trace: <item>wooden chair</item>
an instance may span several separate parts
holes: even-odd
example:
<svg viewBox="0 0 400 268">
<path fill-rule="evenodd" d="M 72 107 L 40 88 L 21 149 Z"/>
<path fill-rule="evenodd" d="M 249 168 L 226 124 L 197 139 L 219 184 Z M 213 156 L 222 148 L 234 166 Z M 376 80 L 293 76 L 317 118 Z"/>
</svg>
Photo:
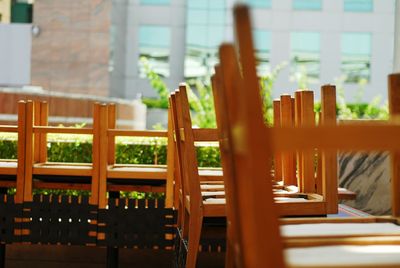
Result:
<svg viewBox="0 0 400 268">
<path fill-rule="evenodd" d="M 24 201 L 32 201 L 34 189 L 52 189 L 75 190 L 85 190 L 91 192 L 89 203 L 97 205 L 99 200 L 99 186 L 102 182 L 99 179 L 100 156 L 99 152 L 100 144 L 105 141 L 100 140 L 100 130 L 105 122 L 106 115 L 106 106 L 98 103 L 94 104 L 93 113 L 93 127 L 89 128 L 65 127 L 59 127 L 47 126 L 48 107 L 46 102 L 34 102 L 28 101 L 26 108 L 26 124 L 25 155 L 26 159 L 25 166 L 24 197 Z M 49 162 L 47 158 L 47 133 L 57 133 L 83 135 L 91 135 L 93 140 L 92 149 L 92 163 L 61 163 Z"/>
<path fill-rule="evenodd" d="M 307 152 L 297 152 L 296 155 L 290 154 L 278 154 L 274 156 L 274 181 L 280 182 L 283 188 L 288 186 L 296 186 L 299 192 L 304 192 L 322 194 L 322 173 L 321 162 L 322 158 L 320 152 L 315 150 Z M 314 114 L 314 92 L 310 90 L 296 90 L 294 97 L 286 94 L 280 96 L 280 98 L 273 101 L 274 126 L 312 126 L 317 124 L 316 112 Z M 321 102 L 324 107 L 324 111 L 318 114 L 318 124 L 321 125 L 327 121 L 331 124 L 336 124 L 336 91 L 334 86 L 330 85 L 326 85 L 321 88 Z M 338 188 L 338 200 L 351 200 L 357 198 L 355 193 L 344 188 Z M 330 177 L 337 178 L 336 163 L 331 162 L 333 166 L 329 169 Z M 337 203 L 337 200 L 332 200 L 333 204 Z"/>
<path fill-rule="evenodd" d="M 185 85 L 181 85 L 178 91 L 171 95 L 170 99 L 173 122 L 175 131 L 177 153 L 179 173 L 181 174 L 180 189 L 181 202 L 180 209 L 180 225 L 182 225 L 182 232 L 183 238 L 188 240 L 188 253 L 186 261 L 186 267 L 196 267 L 196 263 L 203 222 L 203 218 L 225 217 L 225 204 L 224 193 L 220 188 L 211 184 L 211 187 L 204 187 L 208 184 L 201 183 L 201 176 L 199 172 L 195 147 L 195 135 L 196 131 L 192 128 L 188 99 Z M 196 136 L 201 136 L 200 131 Z"/>
<path fill-rule="evenodd" d="M 107 201 L 106 195 L 107 191 L 130 191 L 153 192 L 166 192 L 166 207 L 178 207 L 174 195 L 174 184 L 176 161 L 174 140 L 171 117 L 169 110 L 168 131 L 163 131 L 147 130 L 143 131 L 124 129 L 117 129 L 116 124 L 116 108 L 114 104 L 107 104 L 107 119 L 108 125 L 105 134 L 107 137 L 107 145 L 102 143 L 100 156 L 106 158 L 107 168 L 101 174 L 105 175 L 100 179 L 107 181 L 106 188 L 99 190 L 104 194 L 101 194 L 101 204 L 106 205 Z M 167 138 L 167 165 L 121 164 L 115 162 L 115 138 L 124 136 L 127 137 L 144 137 Z M 222 180 L 222 171 L 215 169 L 202 169 L 200 172 L 202 178 L 213 181 L 218 180 Z M 207 136 L 207 131 L 199 135 L 198 139 L 203 139 Z"/>
<path fill-rule="evenodd" d="M 25 132 L 26 110 L 26 101 L 18 101 L 18 113 L 16 125 L 4 125 L 0 126 L 0 132 L 11 133 L 17 133 L 17 159 L 0 159 L 0 186 L 3 190 L 11 188 L 16 188 L 15 201 L 17 203 L 22 203 L 23 201 L 24 182 L 25 174 L 24 166 L 25 164 Z"/>
<path fill-rule="evenodd" d="M 169 139 L 167 131 L 142 131 L 127 129 L 118 129 L 116 126 L 116 109 L 115 104 L 108 104 L 106 108 L 106 116 L 104 125 L 100 132 L 100 136 L 103 141 L 100 146 L 100 180 L 104 183 L 100 185 L 99 206 L 103 208 L 107 205 L 107 192 L 131 191 L 150 192 L 166 192 L 166 207 L 172 207 L 173 197 L 173 180 L 170 173 L 165 165 L 126 164 L 116 163 L 115 146 L 115 137 L 144 137 L 165 138 Z M 167 161 L 172 159 L 168 154 Z"/>
<path fill-rule="evenodd" d="M 234 190 L 231 199 L 239 201 L 236 209 L 226 214 L 232 215 L 238 230 L 236 240 L 229 241 L 235 251 L 236 260 L 230 262 L 239 267 L 286 267 L 283 251 L 284 246 L 309 247 L 286 250 L 285 256 L 289 256 L 289 267 L 340 267 L 364 267 L 366 263 L 361 261 L 363 257 L 371 256 L 371 253 L 379 254 L 388 249 L 388 244 L 394 253 L 383 257 L 394 257 L 393 262 L 381 258 L 373 267 L 399 267 L 399 242 L 397 220 L 399 213 L 400 196 L 398 193 L 398 158 L 393 157 L 393 162 L 397 164 L 393 166 L 393 218 L 376 218 L 350 220 L 296 219 L 291 223 L 352 222 L 386 222 L 391 224 L 395 231 L 391 233 L 382 231 L 366 234 L 362 232 L 332 236 L 328 239 L 324 237 L 315 237 L 295 243 L 281 239 L 278 216 L 279 206 L 274 205 L 270 169 L 272 156 L 281 151 L 302 151 L 317 148 L 323 149 L 324 155 L 337 150 L 398 150 L 400 143 L 397 138 L 400 133 L 400 127 L 389 124 L 336 126 L 302 127 L 266 128 L 263 122 L 251 37 L 251 31 L 247 8 L 238 5 L 235 9 L 235 17 L 243 78 L 241 78 L 233 46 L 227 45 L 221 47 L 220 54 L 224 85 L 222 93 L 217 95 L 225 97 L 230 128 L 229 129 L 233 165 L 231 182 Z M 400 110 L 392 104 L 400 104 L 400 100 L 390 89 L 391 108 L 392 114 L 398 114 Z M 400 76 L 390 76 L 391 90 L 395 83 L 400 91 Z M 340 262 L 341 253 L 351 258 Z M 240 196 L 250 196 L 249 200 L 241 202 Z M 314 246 L 321 244 L 327 246 L 322 249 Z M 346 245 L 362 245 L 365 247 L 341 246 Z M 334 261 L 328 259 L 327 256 L 334 256 Z M 320 262 L 309 262 L 311 258 Z M 230 198 L 227 190 L 228 203 Z M 265 169 L 265 162 L 269 166 Z M 312 227 L 317 228 L 318 224 Z M 336 247 L 331 245 L 341 245 Z"/>
</svg>

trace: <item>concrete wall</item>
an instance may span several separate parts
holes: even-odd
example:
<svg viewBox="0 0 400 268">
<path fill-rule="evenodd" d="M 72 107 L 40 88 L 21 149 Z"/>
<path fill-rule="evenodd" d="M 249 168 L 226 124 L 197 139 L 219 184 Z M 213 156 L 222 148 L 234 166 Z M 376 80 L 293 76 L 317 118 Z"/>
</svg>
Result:
<svg viewBox="0 0 400 268">
<path fill-rule="evenodd" d="M 30 83 L 30 65 L 31 43 L 31 24 L 0 24 L 0 85 L 5 86 L 15 86 L 26 85 Z"/>
</svg>

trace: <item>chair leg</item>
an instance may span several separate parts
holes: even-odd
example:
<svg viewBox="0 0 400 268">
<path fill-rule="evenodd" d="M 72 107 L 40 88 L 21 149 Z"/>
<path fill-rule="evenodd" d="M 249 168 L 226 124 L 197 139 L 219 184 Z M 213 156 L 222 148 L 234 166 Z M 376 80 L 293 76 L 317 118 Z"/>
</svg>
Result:
<svg viewBox="0 0 400 268">
<path fill-rule="evenodd" d="M 190 215 L 186 209 L 185 208 L 181 209 L 183 210 L 181 222 L 182 223 L 181 228 L 182 235 L 183 239 L 188 239 L 188 232 L 189 228 L 188 228 L 190 221 Z"/>
<path fill-rule="evenodd" d="M 185 216 L 184 218 L 185 208 L 183 206 L 181 202 L 179 202 L 178 209 L 177 224 L 177 228 L 181 230 L 182 230 L 184 224 L 184 220 Z"/>
<path fill-rule="evenodd" d="M 202 216 L 196 216 L 197 212 L 195 215 L 191 214 L 189 220 L 189 224 L 188 249 L 188 253 L 186 261 L 186 268 L 195 268 L 196 266 L 197 258 L 199 247 L 201 233 L 203 218 Z"/>
<path fill-rule="evenodd" d="M 226 244 L 226 248 L 225 261 L 225 268 L 233 268 L 234 266 L 234 262 L 233 257 L 234 259 L 233 250 L 227 238 Z"/>
</svg>

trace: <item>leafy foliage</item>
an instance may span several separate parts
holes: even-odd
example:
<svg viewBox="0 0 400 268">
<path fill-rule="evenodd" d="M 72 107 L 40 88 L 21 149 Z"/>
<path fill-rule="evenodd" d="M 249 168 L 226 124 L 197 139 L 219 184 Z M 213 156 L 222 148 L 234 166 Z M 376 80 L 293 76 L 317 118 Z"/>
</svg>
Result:
<svg viewBox="0 0 400 268">
<path fill-rule="evenodd" d="M 263 76 L 260 77 L 261 93 L 261 94 L 263 101 L 263 112 L 265 121 L 269 124 L 273 124 L 273 99 L 272 94 L 274 85 L 277 78 L 277 77 L 281 71 L 281 70 L 287 66 L 287 62 L 283 62 L 275 67 L 272 71 L 271 73 L 268 73 Z"/>
<path fill-rule="evenodd" d="M 197 79 L 194 83 L 196 93 L 187 85 L 189 102 L 190 107 L 193 112 L 192 119 L 194 125 L 201 128 L 212 128 L 216 127 L 216 123 L 214 105 L 211 89 L 210 85 L 206 84 Z M 159 75 L 153 71 L 146 58 L 141 58 L 147 78 L 154 90 L 158 93 L 158 99 L 148 98 L 143 98 L 142 100 L 144 104 L 151 108 L 161 108 L 168 109 L 168 99 L 170 91 L 165 83 Z"/>
</svg>

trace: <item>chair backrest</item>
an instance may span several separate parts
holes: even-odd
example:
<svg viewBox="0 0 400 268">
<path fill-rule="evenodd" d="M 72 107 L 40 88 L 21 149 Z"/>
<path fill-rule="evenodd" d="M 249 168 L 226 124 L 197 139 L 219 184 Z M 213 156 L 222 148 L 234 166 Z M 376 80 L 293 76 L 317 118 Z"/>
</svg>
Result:
<svg viewBox="0 0 400 268">
<path fill-rule="evenodd" d="M 283 267 L 283 248 L 279 234 L 278 213 L 273 201 L 271 166 L 266 150 L 268 150 L 266 133 L 262 131 L 264 124 L 262 114 L 258 112 L 246 111 L 243 107 L 243 103 L 250 103 L 237 93 L 250 87 L 246 80 L 242 80 L 233 46 L 223 45 L 220 49 L 221 67 L 224 87 L 217 87 L 219 99 L 226 97 L 226 112 L 229 122 L 228 137 L 231 137 L 230 147 L 233 164 L 231 179 L 233 198 L 236 202 L 236 209 L 228 204 L 227 209 L 232 208 L 233 212 L 227 212 L 227 216 L 236 215 L 230 220 L 239 231 L 234 241 L 229 241 L 237 251 L 231 255 L 237 255 L 236 262 L 237 267 Z M 250 96 L 252 105 L 261 109 L 261 100 L 254 96 Z M 269 237 L 264 243 L 254 243 L 261 237 Z M 258 90 L 258 83 L 251 85 Z M 239 105 L 232 106 L 232 103 L 240 103 Z M 262 203 L 257 197 L 262 197 Z M 254 118 L 251 121 L 245 118 Z"/>
<path fill-rule="evenodd" d="M 177 119 L 179 130 L 179 134 L 177 137 L 177 143 L 180 143 L 177 147 L 178 151 L 180 150 L 180 158 L 181 162 L 179 166 L 183 169 L 181 173 L 183 180 L 182 180 L 185 196 L 183 196 L 184 200 L 189 197 L 190 203 L 190 209 L 200 209 L 203 201 L 202 198 L 200 184 L 200 179 L 198 173 L 198 164 L 194 140 L 195 142 L 192 126 L 187 90 L 186 85 L 183 84 L 179 86 L 179 90 L 175 92 L 176 100 Z"/>
<path fill-rule="evenodd" d="M 182 151 L 180 141 L 180 136 L 181 132 L 179 130 L 180 128 L 178 120 L 177 101 L 177 95 L 179 95 L 179 91 L 171 93 L 169 100 L 170 123 L 171 123 L 170 130 L 173 134 L 174 152 L 174 167 L 175 189 L 176 187 L 175 194 L 175 207 L 179 207 L 179 202 L 182 201 L 178 199 L 181 193 L 183 199 L 186 196 L 187 186 L 188 185 L 184 186 L 184 182 L 182 174 L 183 174 L 182 159 Z M 178 208 L 183 210 L 179 212 L 184 211 L 184 207 Z"/>
<path fill-rule="evenodd" d="M 275 181 L 282 181 L 286 185 L 297 185 L 300 192 L 307 193 L 317 193 L 322 195 L 327 203 L 327 212 L 332 214 L 337 213 L 338 194 L 337 193 L 337 160 L 336 151 L 332 151 L 316 150 L 315 148 L 304 151 L 297 151 L 295 156 L 293 152 L 276 153 L 274 159 Z M 297 90 L 294 95 L 294 98 L 286 94 L 273 102 L 274 126 L 279 127 L 311 127 L 316 125 L 316 114 L 314 111 L 314 92 L 310 90 Z M 319 116 L 319 125 L 336 125 L 336 88 L 332 85 L 325 85 L 321 87 L 321 112 Z"/>
</svg>

